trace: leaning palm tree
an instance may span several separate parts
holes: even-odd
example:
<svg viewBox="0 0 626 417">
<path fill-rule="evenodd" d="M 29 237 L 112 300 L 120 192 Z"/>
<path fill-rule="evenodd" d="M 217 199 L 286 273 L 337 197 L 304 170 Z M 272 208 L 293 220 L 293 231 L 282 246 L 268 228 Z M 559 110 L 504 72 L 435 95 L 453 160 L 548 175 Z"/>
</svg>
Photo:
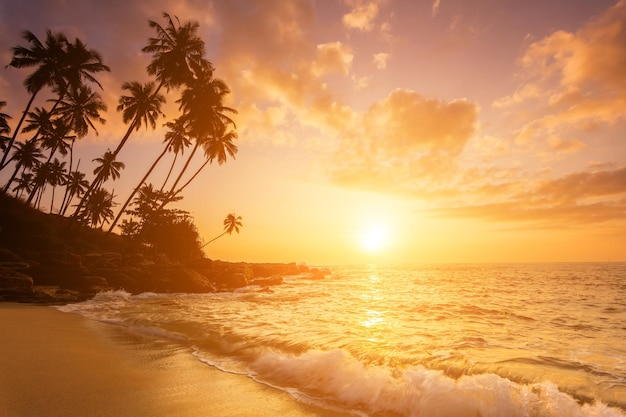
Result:
<svg viewBox="0 0 626 417">
<path fill-rule="evenodd" d="M 124 123 L 130 123 L 129 127 L 116 148 L 113 153 L 116 157 L 127 141 L 133 131 L 139 130 L 142 125 L 146 127 L 150 126 L 155 130 L 158 117 L 164 115 L 161 109 L 162 104 L 166 101 L 164 96 L 156 91 L 153 82 L 148 82 L 144 84 L 137 82 L 126 82 L 122 85 L 122 89 L 129 91 L 130 95 L 120 97 L 117 110 L 122 111 Z"/>
<path fill-rule="evenodd" d="M 92 194 L 100 188 L 104 182 L 105 182 L 111 177 L 114 181 L 120 177 L 120 171 L 126 167 L 124 163 L 115 160 L 115 155 L 109 149 L 103 156 L 92 160 L 100 164 L 94 169 L 93 174 L 96 176 L 81 199 L 73 215 L 75 217 L 81 215 L 81 211 L 86 202 L 90 199 Z"/>
<path fill-rule="evenodd" d="M 90 129 L 94 131 L 96 135 L 99 134 L 93 122 L 103 124 L 107 121 L 101 117 L 100 112 L 105 112 L 107 107 L 102 98 L 98 93 L 94 92 L 86 85 L 80 85 L 79 87 L 70 89 L 67 95 L 67 100 L 59 100 L 59 105 L 56 111 L 69 130 L 74 132 L 78 138 L 82 138 L 87 135 Z"/>
<path fill-rule="evenodd" d="M 89 198 L 85 206 L 86 217 L 89 223 L 92 227 L 97 227 L 98 223 L 102 226 L 110 220 L 113 216 L 113 212 L 112 208 L 114 205 L 113 200 L 114 196 L 105 189 L 100 188 L 93 193 Z"/>
<path fill-rule="evenodd" d="M 137 192 L 139 192 L 142 187 L 159 162 L 168 151 L 173 147 L 180 147 L 187 143 L 191 143 L 184 132 L 184 126 L 178 118 L 174 121 L 166 123 L 166 124 L 170 129 L 165 135 L 166 144 L 163 150 L 153 163 L 144 176 L 133 190 L 123 205 L 115 218 L 111 224 L 108 231 L 111 232 L 116 225 Z M 162 188 L 158 191 L 162 192 Z"/>
<path fill-rule="evenodd" d="M 155 76 L 159 83 L 157 91 L 164 87 L 168 90 L 185 84 L 191 79 L 196 68 L 212 69 L 212 64 L 204 59 L 205 47 L 204 41 L 197 35 L 199 24 L 195 22 L 188 22 L 181 24 L 177 17 L 172 18 L 168 13 L 162 14 L 167 23 L 165 27 L 154 21 L 149 21 L 149 26 L 156 31 L 156 36 L 148 39 L 148 45 L 141 50 L 152 55 L 152 60 L 147 69 L 148 73 Z"/>
<path fill-rule="evenodd" d="M 170 188 L 170 194 L 174 193 L 178 184 L 189 166 L 198 148 L 203 147 L 213 138 L 223 134 L 228 125 L 236 126 L 234 122 L 226 113 L 237 113 L 236 110 L 223 105 L 224 97 L 231 92 L 228 87 L 223 81 L 213 78 L 211 73 L 207 71 L 199 71 L 193 80 L 188 83 L 178 102 L 183 113 L 181 117 L 188 128 L 189 134 L 196 139 L 195 145 L 176 179 Z"/>
<path fill-rule="evenodd" d="M 224 232 L 216 237 L 207 242 L 203 244 L 200 248 L 202 248 L 210 243 L 227 234 L 231 235 L 233 231 L 239 233 L 239 228 L 243 226 L 242 221 L 242 217 L 238 216 L 234 213 L 229 213 L 226 217 L 223 222 L 224 228 Z"/>
<path fill-rule="evenodd" d="M 67 42 L 65 35 L 58 33 L 54 34 L 49 29 L 46 33 L 45 45 L 31 32 L 26 30 L 23 34 L 23 38 L 29 43 L 30 47 L 18 46 L 12 48 L 13 53 L 13 57 L 8 66 L 16 68 L 24 68 L 36 66 L 38 68 L 24 80 L 24 85 L 31 96 L 21 117 L 7 145 L 2 159 L 0 162 L 0 167 L 5 168 L 5 162 L 23 122 L 36 96 L 44 87 L 62 84 L 63 59 Z"/>
<path fill-rule="evenodd" d="M 32 191 L 34 174 L 32 173 L 23 173 L 18 180 L 16 185 L 13 189 L 16 198 L 20 198 L 22 193 L 25 192 L 28 194 Z"/>
<path fill-rule="evenodd" d="M 234 131 L 225 132 L 226 127 L 221 125 L 220 130 L 215 136 L 210 138 L 202 144 L 204 151 L 205 159 L 204 163 L 200 166 L 187 182 L 175 191 L 170 191 L 170 196 L 175 196 L 181 193 L 200 173 L 206 166 L 216 160 L 220 166 L 227 161 L 227 156 L 230 156 L 233 160 L 238 151 L 238 147 L 232 141 L 238 137 L 236 132 Z"/>
<path fill-rule="evenodd" d="M 54 205 L 55 191 L 57 186 L 63 182 L 65 178 L 65 168 L 66 162 L 60 162 L 56 157 L 50 166 L 50 170 L 47 181 L 52 188 L 50 208 L 49 212 L 52 213 Z"/>
<path fill-rule="evenodd" d="M 21 168 L 23 174 L 26 169 L 32 169 L 39 164 L 43 155 L 35 140 L 30 140 L 24 143 L 18 143 L 10 160 L 15 161 L 16 165 L 13 173 L 2 190 L 6 193 Z"/>
<path fill-rule="evenodd" d="M 163 191 L 169 179 L 176 164 L 177 158 L 179 154 L 184 155 L 184 150 L 190 146 L 192 142 L 188 135 L 185 125 L 185 121 L 181 118 L 177 118 L 176 120 L 166 123 L 166 126 L 170 129 L 165 133 L 166 151 L 174 153 L 174 157 L 171 164 L 165 179 L 159 191 Z"/>
<path fill-rule="evenodd" d="M 46 33 L 45 45 L 31 32 L 27 31 L 22 35 L 32 48 L 18 46 L 13 48 L 13 58 L 9 66 L 17 68 L 21 68 L 37 66 L 37 68 L 31 75 L 27 77 L 24 83 L 31 97 L 10 141 L 0 164 L 0 169 L 4 167 L 8 153 L 14 142 L 23 121 L 38 92 L 46 86 L 52 87 L 58 95 L 58 100 L 53 107 L 53 111 L 69 90 L 78 88 L 85 80 L 97 84 L 101 89 L 102 87 L 92 74 L 103 71 L 110 71 L 109 67 L 103 64 L 101 55 L 94 50 L 89 50 L 83 42 L 77 39 L 72 43 L 61 33 L 53 34 L 49 29 Z"/>
<path fill-rule="evenodd" d="M 65 180 L 66 189 L 63 201 L 61 205 L 60 212 L 61 215 L 64 215 L 70 205 L 71 202 L 74 197 L 81 197 L 89 187 L 89 182 L 85 178 L 86 174 L 77 170 L 76 170 L 69 173 Z"/>
<path fill-rule="evenodd" d="M 4 150 L 10 139 L 7 135 L 10 134 L 11 129 L 7 121 L 12 118 L 10 115 L 0 112 L 0 149 Z M 6 106 L 6 101 L 0 101 L 0 108 Z"/>
</svg>

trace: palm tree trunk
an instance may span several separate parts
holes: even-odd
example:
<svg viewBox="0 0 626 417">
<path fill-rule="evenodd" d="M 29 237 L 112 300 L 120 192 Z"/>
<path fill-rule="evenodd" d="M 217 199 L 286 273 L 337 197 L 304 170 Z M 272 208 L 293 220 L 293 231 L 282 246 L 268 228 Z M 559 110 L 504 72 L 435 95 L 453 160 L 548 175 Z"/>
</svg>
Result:
<svg viewBox="0 0 626 417">
<path fill-rule="evenodd" d="M 32 95 L 21 117 L 5 150 L 4 154 L 0 163 L 0 170 L 4 169 L 9 162 L 6 162 L 7 156 L 8 156 L 23 122 L 36 96 L 40 89 L 37 89 Z"/>
<path fill-rule="evenodd" d="M 109 234 L 111 232 L 118 222 L 120 218 L 125 211 L 134 196 L 145 182 L 148 177 L 152 172 L 158 163 L 167 152 L 169 144 L 164 147 L 164 149 L 162 152 L 157 158 L 141 180 L 131 193 L 125 202 L 112 223 L 108 230 Z"/>
<path fill-rule="evenodd" d="M 171 187 L 169 192 L 172 193 L 175 189 L 177 185 L 180 181 L 182 177 L 187 169 L 192 159 L 200 144 L 198 141 L 197 141 L 190 155 L 178 176 L 174 183 Z"/>
<path fill-rule="evenodd" d="M 169 180 L 170 176 L 173 171 L 177 158 L 178 154 L 176 153 L 175 152 L 174 158 L 167 175 L 159 191 L 162 192 L 166 185 L 168 180 Z"/>
<path fill-rule="evenodd" d="M 229 232 L 227 231 L 224 232 L 218 236 L 214 238 L 200 246 L 200 250 L 201 249 L 210 243 L 227 234 Z"/>
<path fill-rule="evenodd" d="M 172 194 L 171 196 L 174 197 L 183 191 L 197 176 L 204 168 L 210 161 L 209 159 L 206 159 L 204 163 L 200 167 L 192 176 L 187 182 Z"/>
</svg>

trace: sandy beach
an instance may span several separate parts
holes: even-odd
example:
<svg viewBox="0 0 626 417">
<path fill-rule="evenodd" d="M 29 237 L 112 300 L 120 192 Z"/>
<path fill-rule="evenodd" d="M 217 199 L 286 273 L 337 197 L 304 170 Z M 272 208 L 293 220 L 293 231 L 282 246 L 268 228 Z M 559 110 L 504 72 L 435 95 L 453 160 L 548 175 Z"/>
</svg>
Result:
<svg viewBox="0 0 626 417">
<path fill-rule="evenodd" d="M 316 416 L 335 417 L 340 415 L 299 403 L 285 393 L 259 384 L 244 376 L 226 374 L 197 361 L 186 348 L 136 335 L 115 326 L 87 320 L 80 316 L 58 311 L 51 307 L 23 304 L 0 303 L 0 416 L 12 417 L 125 416 L 214 416 L 218 417 L 251 416 Z"/>
</svg>

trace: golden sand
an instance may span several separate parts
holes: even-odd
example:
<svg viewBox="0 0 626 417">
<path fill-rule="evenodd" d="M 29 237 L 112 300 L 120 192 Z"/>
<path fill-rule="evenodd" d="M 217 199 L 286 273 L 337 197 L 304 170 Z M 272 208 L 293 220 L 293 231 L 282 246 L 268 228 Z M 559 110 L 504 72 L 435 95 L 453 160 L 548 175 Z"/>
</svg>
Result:
<svg viewBox="0 0 626 417">
<path fill-rule="evenodd" d="M 32 305 L 0 303 L 0 416 L 12 417 L 127 416 L 173 417 L 198 416 L 226 417 L 245 416 L 312 416 L 337 417 L 337 414 L 301 404 L 285 393 L 259 384 L 244 376 L 226 374 L 197 361 L 186 348 L 137 336 L 115 326 L 91 321 L 77 315 L 60 312 L 51 307 Z"/>
</svg>

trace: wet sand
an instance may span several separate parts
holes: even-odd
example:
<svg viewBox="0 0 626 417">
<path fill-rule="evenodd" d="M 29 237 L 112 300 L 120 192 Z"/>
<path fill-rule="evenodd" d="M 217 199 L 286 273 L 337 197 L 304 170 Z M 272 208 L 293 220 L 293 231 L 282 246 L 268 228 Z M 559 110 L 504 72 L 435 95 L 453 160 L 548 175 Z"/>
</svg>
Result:
<svg viewBox="0 0 626 417">
<path fill-rule="evenodd" d="M 206 416 L 219 417 L 252 416 L 337 417 L 341 415 L 299 403 L 286 393 L 259 384 L 244 376 L 222 373 L 195 359 L 187 348 L 138 336 L 116 326 L 90 321 L 78 315 L 61 312 L 46 306 L 0 303 L 0 415 L 9 417 L 126 416 L 181 416 Z"/>
</svg>

